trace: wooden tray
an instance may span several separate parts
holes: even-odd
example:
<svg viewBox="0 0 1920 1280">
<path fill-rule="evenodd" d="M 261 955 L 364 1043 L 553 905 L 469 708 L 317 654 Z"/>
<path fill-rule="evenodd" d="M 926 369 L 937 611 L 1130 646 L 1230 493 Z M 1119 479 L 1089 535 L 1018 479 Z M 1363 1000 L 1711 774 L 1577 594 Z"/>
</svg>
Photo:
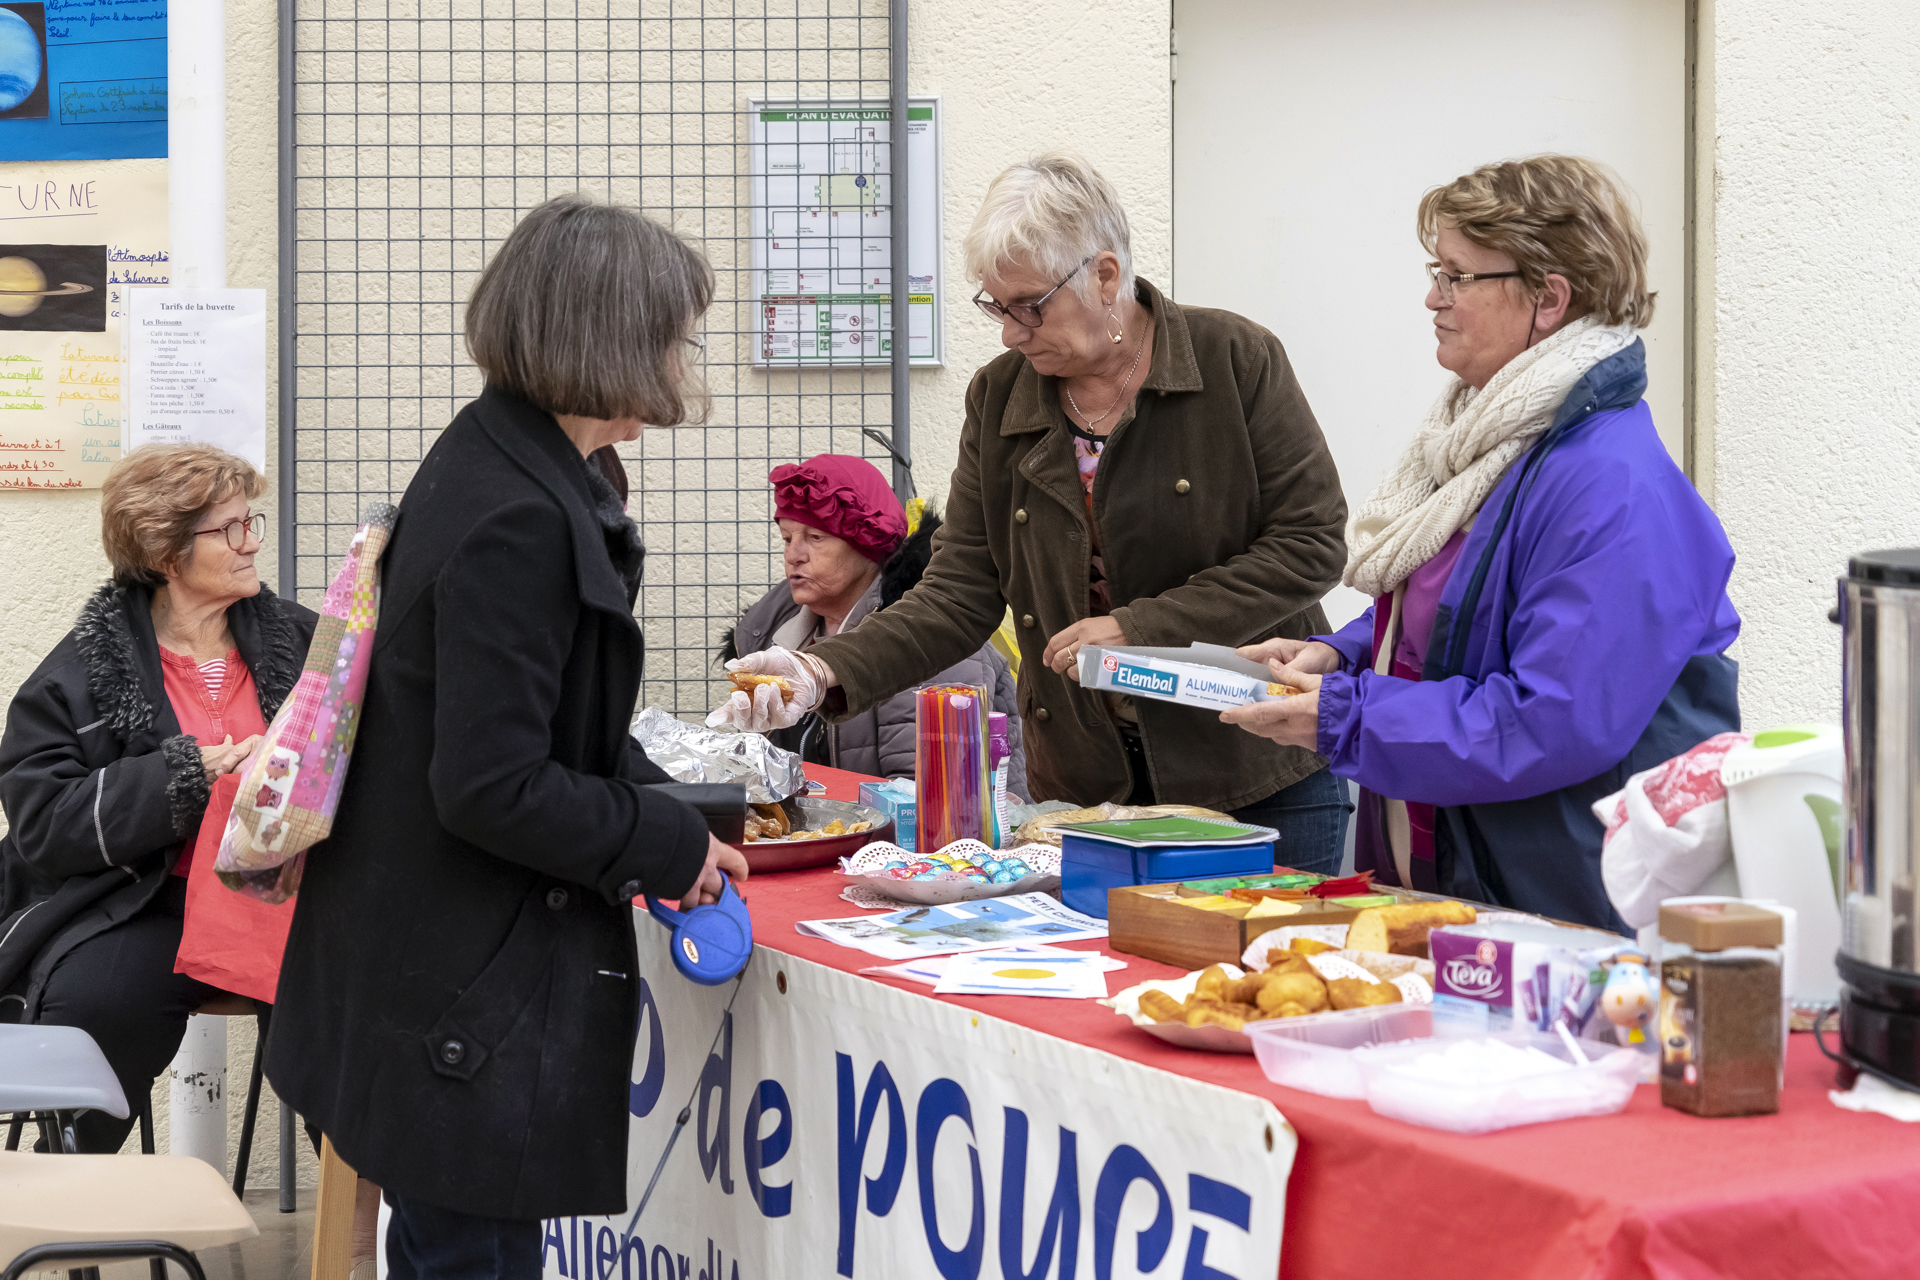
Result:
<svg viewBox="0 0 1920 1280">
<path fill-rule="evenodd" d="M 1247 946 L 1265 932 L 1285 926 L 1348 924 L 1359 914 L 1360 908 L 1330 906 L 1319 902 L 1303 903 L 1301 912 L 1246 920 L 1242 909 L 1210 911 L 1182 904 L 1179 884 L 1121 886 L 1108 890 L 1108 942 L 1112 949 L 1190 970 L 1216 963 L 1239 965 Z M 1405 900 L 1417 900 L 1413 893 L 1383 886 L 1375 890 Z"/>
</svg>

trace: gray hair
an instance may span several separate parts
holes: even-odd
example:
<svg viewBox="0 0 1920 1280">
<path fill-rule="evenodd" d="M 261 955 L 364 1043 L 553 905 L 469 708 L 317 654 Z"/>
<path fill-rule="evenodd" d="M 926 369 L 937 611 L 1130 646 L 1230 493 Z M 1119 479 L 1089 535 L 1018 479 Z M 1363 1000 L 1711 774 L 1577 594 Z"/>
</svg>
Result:
<svg viewBox="0 0 1920 1280">
<path fill-rule="evenodd" d="M 1089 257 L 1108 250 L 1118 257 L 1121 272 L 1119 296 L 1130 296 L 1134 288 L 1128 221 L 1115 188 L 1078 154 L 1056 150 L 1008 167 L 990 186 L 963 244 L 966 276 L 979 282 L 1005 262 L 1020 261 L 1054 280 L 1068 275 Z M 1092 273 L 1075 274 L 1070 284 L 1084 301 L 1094 302 Z"/>
<path fill-rule="evenodd" d="M 667 426 L 700 419 L 706 408 L 706 390 L 682 372 L 686 365 L 680 345 L 714 298 L 714 273 L 702 253 L 670 230 L 636 211 L 576 193 L 549 199 L 522 218 L 480 274 L 469 300 L 465 323 L 466 348 L 491 385 L 553 413 L 607 419 L 636 417 L 650 425 Z"/>
</svg>

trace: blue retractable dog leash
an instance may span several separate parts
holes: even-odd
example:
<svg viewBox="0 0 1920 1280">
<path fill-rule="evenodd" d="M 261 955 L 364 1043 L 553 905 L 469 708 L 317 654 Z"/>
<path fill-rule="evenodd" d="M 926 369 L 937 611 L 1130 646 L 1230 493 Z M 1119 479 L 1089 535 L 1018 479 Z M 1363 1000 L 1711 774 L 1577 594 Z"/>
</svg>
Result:
<svg viewBox="0 0 1920 1280">
<path fill-rule="evenodd" d="M 736 984 L 709 1049 L 709 1056 L 716 1052 L 733 1004 L 744 984 L 744 972 L 753 949 L 752 922 L 744 903 L 735 892 L 730 879 L 725 879 L 719 900 L 682 913 L 655 899 L 649 899 L 649 913 L 673 932 L 669 950 L 675 967 L 688 979 L 701 985 L 716 986 L 735 979 Z M 677 1117 L 648 1184 L 627 1225 L 620 1246 L 623 1253 L 654 1190 L 680 1134 L 690 1120 L 700 1084 L 697 1076 L 693 1092 Z"/>
<path fill-rule="evenodd" d="M 753 944 L 751 920 L 743 901 L 737 895 L 729 879 L 723 877 L 723 889 L 716 903 L 701 905 L 686 913 L 672 909 L 656 898 L 648 900 L 651 915 L 674 932 L 670 950 L 674 964 L 689 980 L 704 985 L 719 985 L 741 974 L 750 956 Z"/>
</svg>

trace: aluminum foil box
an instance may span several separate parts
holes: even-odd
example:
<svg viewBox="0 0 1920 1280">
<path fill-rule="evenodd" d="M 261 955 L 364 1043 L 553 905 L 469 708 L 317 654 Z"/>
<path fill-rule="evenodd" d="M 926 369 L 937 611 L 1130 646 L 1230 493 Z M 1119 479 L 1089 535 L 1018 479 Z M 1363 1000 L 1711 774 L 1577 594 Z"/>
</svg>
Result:
<svg viewBox="0 0 1920 1280">
<path fill-rule="evenodd" d="M 1278 697 L 1267 690 L 1272 676 L 1264 665 L 1240 657 L 1235 650 L 1224 646 L 1196 644 L 1186 648 L 1115 647 L 1084 646 L 1078 653 L 1077 679 L 1083 687 L 1197 707 L 1224 709 Z"/>
</svg>

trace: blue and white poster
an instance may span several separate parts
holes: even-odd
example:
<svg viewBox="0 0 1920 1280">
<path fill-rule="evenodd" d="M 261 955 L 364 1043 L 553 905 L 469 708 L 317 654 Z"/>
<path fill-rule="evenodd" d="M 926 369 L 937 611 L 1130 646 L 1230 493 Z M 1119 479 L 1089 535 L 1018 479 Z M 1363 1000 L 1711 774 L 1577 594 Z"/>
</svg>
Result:
<svg viewBox="0 0 1920 1280">
<path fill-rule="evenodd" d="M 85 160 L 111 158 L 164 158 L 167 154 L 167 0 L 0 0 L 0 159 L 11 161 Z"/>
</svg>

